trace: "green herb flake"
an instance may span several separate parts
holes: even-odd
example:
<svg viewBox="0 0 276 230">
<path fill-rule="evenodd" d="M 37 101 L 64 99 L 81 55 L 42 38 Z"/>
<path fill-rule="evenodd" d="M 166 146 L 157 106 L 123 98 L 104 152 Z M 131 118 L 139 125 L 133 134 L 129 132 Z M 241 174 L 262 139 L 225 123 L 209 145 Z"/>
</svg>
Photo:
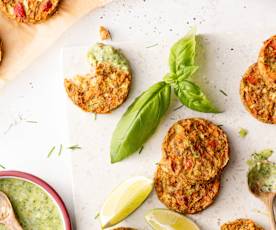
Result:
<svg viewBox="0 0 276 230">
<path fill-rule="evenodd" d="M 63 149 L 63 145 L 61 144 L 59 148 L 58 156 L 62 156 L 61 155 Z"/>
<path fill-rule="evenodd" d="M 148 48 L 152 48 L 158 46 L 158 43 L 145 47 Z"/>
<path fill-rule="evenodd" d="M 98 211 L 94 217 L 95 220 L 99 218 L 100 214 Z"/>
<path fill-rule="evenodd" d="M 47 156 L 47 158 L 50 158 L 56 147 L 54 145 L 49 152 Z"/>
<path fill-rule="evenodd" d="M 38 121 L 28 120 L 27 120 L 24 122 L 31 123 L 38 123 Z"/>
<path fill-rule="evenodd" d="M 96 122 L 97 118 L 97 114 L 95 113 L 93 113 L 93 118 Z"/>
<path fill-rule="evenodd" d="M 222 90 L 221 89 L 219 90 L 224 96 L 228 96 L 227 93 L 226 93 Z"/>
<path fill-rule="evenodd" d="M 180 106 L 175 108 L 173 111 L 176 111 L 182 108 L 183 107 L 185 106 L 183 105 Z"/>
<path fill-rule="evenodd" d="M 81 149 L 82 148 L 78 145 L 72 145 L 74 146 L 69 146 L 68 149 L 72 150 L 72 151 Z"/>
<path fill-rule="evenodd" d="M 248 133 L 248 131 L 246 129 L 242 128 L 239 130 L 239 136 L 242 138 L 246 137 Z"/>
<path fill-rule="evenodd" d="M 5 169 L 7 168 L 1 164 L 0 163 L 0 168 Z"/>
<path fill-rule="evenodd" d="M 200 154 L 198 152 L 194 151 L 192 153 L 194 158 L 199 158 L 200 156 Z"/>
<path fill-rule="evenodd" d="M 144 146 L 142 146 L 139 151 L 139 154 L 141 154 L 142 150 L 143 152 Z"/>
</svg>

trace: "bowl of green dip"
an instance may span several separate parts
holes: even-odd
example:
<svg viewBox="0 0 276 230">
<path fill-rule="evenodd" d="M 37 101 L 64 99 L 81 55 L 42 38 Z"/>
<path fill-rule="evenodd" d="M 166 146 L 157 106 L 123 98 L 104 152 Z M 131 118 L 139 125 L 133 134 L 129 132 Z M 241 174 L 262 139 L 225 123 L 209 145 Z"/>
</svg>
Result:
<svg viewBox="0 0 276 230">
<path fill-rule="evenodd" d="M 24 172 L 3 170 L 5 171 L 0 171 L 0 191 L 4 192 L 9 197 L 18 220 L 24 230 L 72 230 L 70 218 L 65 205 L 61 198 L 51 186 L 41 179 L 33 175 Z M 0 230 L 8 230 L 5 226 L 0 224 Z"/>
</svg>

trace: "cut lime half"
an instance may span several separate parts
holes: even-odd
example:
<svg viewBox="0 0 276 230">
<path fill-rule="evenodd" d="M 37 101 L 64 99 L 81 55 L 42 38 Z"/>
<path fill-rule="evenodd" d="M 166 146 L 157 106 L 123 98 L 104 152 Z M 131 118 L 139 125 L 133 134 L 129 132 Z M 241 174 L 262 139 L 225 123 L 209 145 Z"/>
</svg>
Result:
<svg viewBox="0 0 276 230">
<path fill-rule="evenodd" d="M 147 178 L 143 177 L 134 177 L 124 182 L 120 185 L 109 195 L 104 204 L 100 212 L 100 220 L 102 228 L 110 227 L 120 222 L 128 216 L 141 205 L 151 192 L 153 188 L 153 181 Z"/>
<path fill-rule="evenodd" d="M 155 230 L 200 230 L 199 228 L 193 221 L 186 217 L 182 215 L 167 209 L 154 209 L 150 211 L 146 214 L 145 218 L 148 224 Z"/>
</svg>

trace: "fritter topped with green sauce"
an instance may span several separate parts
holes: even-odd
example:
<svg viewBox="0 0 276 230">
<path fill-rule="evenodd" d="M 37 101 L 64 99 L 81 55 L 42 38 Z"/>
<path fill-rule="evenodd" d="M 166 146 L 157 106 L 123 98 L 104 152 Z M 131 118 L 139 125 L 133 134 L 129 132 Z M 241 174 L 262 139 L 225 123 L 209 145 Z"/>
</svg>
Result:
<svg viewBox="0 0 276 230">
<path fill-rule="evenodd" d="M 127 59 L 123 55 L 120 51 L 115 49 L 111 46 L 98 43 L 92 47 L 88 54 L 88 59 L 92 68 L 92 72 L 84 76 L 77 76 L 72 79 L 65 79 L 64 83 L 66 91 L 70 99 L 78 106 L 85 111 L 101 114 L 110 112 L 120 106 L 126 99 L 130 90 L 131 80 L 131 74 Z"/>
<path fill-rule="evenodd" d="M 248 176 L 248 184 L 250 189 L 253 193 L 257 194 L 261 192 L 276 192 L 276 163 L 268 160 L 271 155 L 272 155 L 273 151 L 269 149 L 253 154 L 250 160 L 248 160 L 249 169 Z"/>
</svg>

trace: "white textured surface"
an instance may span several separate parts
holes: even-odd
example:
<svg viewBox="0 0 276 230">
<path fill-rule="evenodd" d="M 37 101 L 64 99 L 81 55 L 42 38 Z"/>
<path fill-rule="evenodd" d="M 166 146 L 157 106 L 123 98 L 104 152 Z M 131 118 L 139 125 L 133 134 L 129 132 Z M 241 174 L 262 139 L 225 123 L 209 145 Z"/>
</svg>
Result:
<svg viewBox="0 0 276 230">
<path fill-rule="evenodd" d="M 69 116 L 69 121 L 77 125 L 72 134 L 73 139 L 69 143 L 82 145 L 83 152 L 73 152 L 73 166 L 75 186 L 75 196 L 78 230 L 100 229 L 98 221 L 94 220 L 94 216 L 108 193 L 123 180 L 134 175 L 145 175 L 151 177 L 156 163 L 161 155 L 160 146 L 162 139 L 170 125 L 177 119 L 194 116 L 201 116 L 223 125 L 230 137 L 232 149 L 232 159 L 229 167 L 225 172 L 222 183 L 223 187 L 216 204 L 200 214 L 193 216 L 204 230 L 218 229 L 219 223 L 238 217 L 249 217 L 254 218 L 269 229 L 266 216 L 262 213 L 265 207 L 247 191 L 245 175 L 245 159 L 254 151 L 269 147 L 276 149 L 275 138 L 275 126 L 266 125 L 259 122 L 246 113 L 240 102 L 238 92 L 240 77 L 250 63 L 255 61 L 262 41 L 276 32 L 275 16 L 276 8 L 276 0 L 204 0 L 119 0 L 86 16 L 74 26 L 46 53 L 21 74 L 20 78 L 8 84 L 0 94 L 0 163 L 10 168 L 28 171 L 42 177 L 52 184 L 64 198 L 72 213 L 71 176 L 70 153 L 65 153 L 59 158 L 54 156 L 48 160 L 46 156 L 52 145 L 66 143 L 67 135 L 64 125 L 63 103 L 59 98 L 59 92 L 63 93 L 60 68 L 60 51 L 65 46 L 89 46 L 99 39 L 98 30 L 99 25 L 106 25 L 112 32 L 113 41 L 122 44 L 126 41 L 150 45 L 164 40 L 172 42 L 185 34 L 190 25 L 196 25 L 201 35 L 206 58 L 201 58 L 201 69 L 196 79 L 226 113 L 218 115 L 209 115 L 197 113 L 184 108 L 175 112 L 171 112 L 179 103 L 172 103 L 171 108 L 156 133 L 146 145 L 141 155 L 135 155 L 116 165 L 109 164 L 109 144 L 112 131 L 118 119 L 132 99 L 154 82 L 161 79 L 167 67 L 168 50 L 159 45 L 151 50 L 158 53 L 146 63 L 147 69 L 140 69 L 135 73 L 131 96 L 123 106 L 113 114 L 106 116 L 98 116 L 97 120 L 90 119 L 91 115 L 81 112 L 69 102 L 68 107 L 74 113 Z M 142 215 L 149 209 L 163 206 L 157 200 L 154 193 L 149 200 L 133 215 L 128 218 L 126 225 L 147 229 Z M 21 123 L 13 127 L 8 133 L 4 135 L 10 123 L 18 118 L 18 114 L 22 114 L 26 119 L 39 121 L 37 124 Z M 240 139 L 237 133 L 240 127 L 248 128 L 250 134 L 244 139 Z M 222 89 L 229 95 L 225 98 L 218 90 Z M 142 57 L 138 56 L 134 60 L 136 64 Z M 82 68 L 88 68 L 85 62 Z"/>
<path fill-rule="evenodd" d="M 192 216 L 203 230 L 219 229 L 219 225 L 234 218 L 243 217 L 252 218 L 269 229 L 267 218 L 263 204 L 249 193 L 246 183 L 246 173 L 247 167 L 245 162 L 252 152 L 268 147 L 276 149 L 275 134 L 275 126 L 260 123 L 247 113 L 241 104 L 239 96 L 239 83 L 242 75 L 248 66 L 255 61 L 263 40 L 276 32 L 275 18 L 276 2 L 272 1 L 245 0 L 241 1 L 220 1 L 156 0 L 148 1 L 137 0 L 133 1 L 117 1 L 91 15 L 82 21 L 82 26 L 87 25 L 87 30 L 90 37 L 89 43 L 81 41 L 82 48 L 69 48 L 65 50 L 65 71 L 69 76 L 79 71 L 84 72 L 89 70 L 85 58 L 85 51 L 90 45 L 98 40 L 97 27 L 103 23 L 111 30 L 114 44 L 123 48 L 124 52 L 129 59 L 134 70 L 134 79 L 130 96 L 126 103 L 112 114 L 100 116 L 95 121 L 92 115 L 83 112 L 68 102 L 68 114 L 72 140 L 83 147 L 82 151 L 77 154 L 73 155 L 73 168 L 77 225 L 78 229 L 100 229 L 98 221 L 93 218 L 101 206 L 105 198 L 112 189 L 126 179 L 135 175 L 141 175 L 152 178 L 156 165 L 161 156 L 161 142 L 168 128 L 178 119 L 190 117 L 204 117 L 218 124 L 222 124 L 230 139 L 231 145 L 231 161 L 222 178 L 222 189 L 214 205 L 203 212 Z M 173 111 L 180 104 L 175 100 L 171 103 L 171 107 L 154 135 L 146 144 L 141 154 L 136 154 L 121 162 L 111 166 L 109 156 L 109 145 L 112 133 L 118 120 L 127 107 L 137 95 L 154 83 L 162 79 L 168 68 L 167 63 L 169 48 L 174 41 L 186 33 L 191 25 L 196 25 L 200 35 L 199 40 L 200 44 L 198 62 L 201 69 L 194 78 L 225 113 L 216 115 L 197 113 L 185 108 Z M 154 192 L 143 205 L 121 225 L 135 227 L 139 229 L 148 229 L 143 217 L 146 211 L 152 208 L 163 207 Z M 249 133 L 245 140 L 239 137 L 238 132 L 241 127 L 248 129 Z M 157 43 L 158 45 L 147 50 L 146 46 Z M 228 96 L 221 94 L 220 89 L 226 92 Z"/>
</svg>

